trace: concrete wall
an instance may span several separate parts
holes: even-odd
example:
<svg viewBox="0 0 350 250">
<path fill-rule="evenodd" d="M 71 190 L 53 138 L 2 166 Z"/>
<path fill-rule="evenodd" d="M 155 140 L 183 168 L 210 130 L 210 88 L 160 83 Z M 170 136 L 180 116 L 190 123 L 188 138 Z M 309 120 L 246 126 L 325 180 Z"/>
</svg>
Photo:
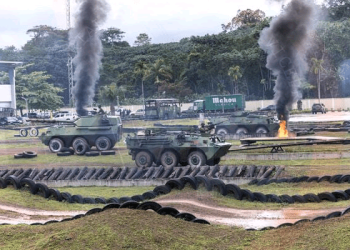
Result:
<svg viewBox="0 0 350 250">
<path fill-rule="evenodd" d="M 12 90 L 11 85 L 7 84 L 3 84 L 5 85 L 0 85 L 0 107 L 5 108 L 10 108 L 11 106 L 12 99 L 11 92 Z"/>
</svg>

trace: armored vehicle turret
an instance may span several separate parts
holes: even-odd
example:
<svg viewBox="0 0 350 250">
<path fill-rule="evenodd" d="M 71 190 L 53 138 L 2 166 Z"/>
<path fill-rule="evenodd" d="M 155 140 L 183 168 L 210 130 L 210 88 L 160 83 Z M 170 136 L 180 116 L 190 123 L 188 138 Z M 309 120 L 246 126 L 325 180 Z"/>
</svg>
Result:
<svg viewBox="0 0 350 250">
<path fill-rule="evenodd" d="M 179 164 L 184 165 L 196 166 L 209 165 L 214 165 L 220 163 L 220 158 L 226 154 L 231 146 L 231 144 L 222 140 L 215 135 L 211 135 L 208 130 L 203 129 L 199 130 L 197 126 L 163 126 L 165 127 L 149 128 L 145 129 L 142 134 L 138 134 L 133 136 L 128 135 L 126 138 L 126 144 L 130 154 L 138 167 L 149 167 L 154 163 L 157 165 L 162 165 L 165 167 L 174 167 Z"/>
<path fill-rule="evenodd" d="M 41 134 L 39 137 L 44 144 L 49 146 L 50 151 L 56 153 L 61 151 L 63 147 L 73 147 L 76 154 L 81 155 L 86 153 L 93 145 L 100 151 L 112 149 L 116 142 L 120 141 L 122 136 L 122 123 L 120 117 L 116 116 L 108 116 L 104 114 L 98 114 L 91 116 L 86 116 L 79 118 L 73 122 L 56 125 L 48 128 L 46 132 Z"/>
</svg>

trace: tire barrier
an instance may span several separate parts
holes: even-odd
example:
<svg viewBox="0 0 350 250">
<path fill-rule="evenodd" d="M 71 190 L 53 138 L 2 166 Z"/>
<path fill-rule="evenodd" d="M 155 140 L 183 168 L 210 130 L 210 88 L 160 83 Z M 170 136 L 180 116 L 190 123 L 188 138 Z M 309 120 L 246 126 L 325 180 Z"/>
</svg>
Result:
<svg viewBox="0 0 350 250">
<path fill-rule="evenodd" d="M 181 167 L 174 167 L 164 168 L 163 166 L 146 168 L 128 167 L 90 168 L 75 168 L 68 173 L 62 170 L 62 168 L 56 169 L 36 169 L 26 170 L 26 177 L 36 181 L 48 180 L 52 181 L 61 180 L 122 180 L 155 179 L 161 178 L 164 179 L 180 179 L 186 176 L 196 177 L 199 176 L 205 176 L 209 178 L 250 178 L 259 176 L 259 174 L 269 176 L 275 173 L 272 178 L 277 180 L 277 179 L 283 168 L 278 166 L 267 167 L 263 166 L 247 166 L 243 165 L 239 166 L 217 166 L 189 167 L 190 166 Z M 36 157 L 36 152 L 26 151 L 21 154 L 15 155 L 15 158 L 31 158 Z M 58 152 L 57 155 L 62 156 L 68 156 L 72 154 L 69 150 L 65 150 L 62 152 Z M 0 177 L 6 178 L 3 176 L 10 170 L 0 170 Z M 13 169 L 15 173 L 19 169 Z M 7 175 L 13 175 L 14 173 L 11 173 Z M 257 178 L 252 181 L 258 180 Z M 90 151 L 91 153 L 95 151 Z"/>
<path fill-rule="evenodd" d="M 72 195 L 66 192 L 61 193 L 55 189 L 49 189 L 45 184 L 39 183 L 35 183 L 32 179 L 26 178 L 20 180 L 14 175 L 10 175 L 5 179 L 0 177 L 0 188 L 5 188 L 11 185 L 16 189 L 21 189 L 25 188 L 29 189 L 32 194 L 40 195 L 47 199 L 51 197 L 59 202 L 63 202 L 87 204 L 109 204 L 102 208 L 94 208 L 85 213 L 60 221 L 50 221 L 43 223 L 34 223 L 30 225 L 45 225 L 58 222 L 62 222 L 81 218 L 85 216 L 97 213 L 114 208 L 123 208 L 145 210 L 151 209 L 161 215 L 169 215 L 175 218 L 179 218 L 188 221 L 204 224 L 210 224 L 208 221 L 200 219 L 189 213 L 181 212 L 174 208 L 166 206 L 162 207 L 159 203 L 152 201 L 145 201 L 141 203 L 141 201 L 155 198 L 158 195 L 168 194 L 173 189 L 183 189 L 188 183 L 193 189 L 203 186 L 207 189 L 216 190 L 223 195 L 228 196 L 232 194 L 235 199 L 242 200 L 265 202 L 290 203 L 297 201 L 296 197 L 300 197 L 302 201 L 320 202 L 322 200 L 334 201 L 337 199 L 350 199 L 347 192 L 339 190 L 332 192 L 323 192 L 318 195 L 308 194 L 302 196 L 298 195 L 291 196 L 287 195 L 278 196 L 273 194 L 269 194 L 265 195 L 259 192 L 252 192 L 246 189 L 241 189 L 237 186 L 233 184 L 229 184 L 225 185 L 220 179 L 212 179 L 205 176 L 198 176 L 195 178 L 191 176 L 185 176 L 180 179 L 175 179 L 169 180 L 166 184 L 155 187 L 153 191 L 148 191 L 141 195 L 136 195 L 132 197 L 128 197 L 112 198 L 106 199 L 102 197 L 95 198 L 87 197 L 83 197 L 80 195 Z M 305 222 L 311 222 L 339 217 L 344 215 L 350 213 L 350 206 L 344 210 L 332 212 L 324 216 L 319 216 L 312 219 L 303 219 L 299 220 L 294 223 L 284 223 L 276 227 L 268 226 L 259 230 L 267 230 L 296 225 Z M 250 228 L 248 231 L 258 230 Z"/>
</svg>

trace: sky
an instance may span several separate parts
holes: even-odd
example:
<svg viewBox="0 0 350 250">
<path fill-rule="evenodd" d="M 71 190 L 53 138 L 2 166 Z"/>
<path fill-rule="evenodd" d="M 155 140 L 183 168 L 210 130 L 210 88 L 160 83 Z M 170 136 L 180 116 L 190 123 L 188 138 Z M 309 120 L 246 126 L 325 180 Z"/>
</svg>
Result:
<svg viewBox="0 0 350 250">
<path fill-rule="evenodd" d="M 128 41 L 130 45 L 133 45 L 136 38 L 140 33 L 147 33 L 152 39 L 151 43 L 157 43 L 178 42 L 180 39 L 194 35 L 217 34 L 222 31 L 221 24 L 227 24 L 236 15 L 238 10 L 252 9 L 253 10 L 259 9 L 265 12 L 267 16 L 275 16 L 280 13 L 283 0 L 177 0 L 173 1 L 155 0 L 129 0 L 125 1 L 115 0 L 106 0 L 110 5 L 110 9 L 106 23 L 100 27 L 104 29 L 111 27 L 115 27 L 125 32 L 125 36 L 124 40 Z M 66 0 L 0 0 L 0 44 L 0 48 L 13 45 L 19 49 L 31 38 L 25 31 L 39 25 L 47 25 L 61 29 L 66 29 Z M 71 25 L 74 26 L 74 18 L 78 5 L 77 0 L 71 0 Z"/>
</svg>

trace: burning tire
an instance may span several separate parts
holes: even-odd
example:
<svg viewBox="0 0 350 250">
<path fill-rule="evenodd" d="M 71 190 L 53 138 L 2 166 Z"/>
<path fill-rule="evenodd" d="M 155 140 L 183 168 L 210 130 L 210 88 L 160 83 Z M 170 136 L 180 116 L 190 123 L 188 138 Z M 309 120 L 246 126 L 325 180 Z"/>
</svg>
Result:
<svg viewBox="0 0 350 250">
<path fill-rule="evenodd" d="M 176 154 L 174 152 L 170 151 L 165 151 L 161 156 L 160 161 L 162 166 L 167 167 L 174 167 L 178 165 L 178 158 Z"/>
<path fill-rule="evenodd" d="M 50 140 L 49 144 L 49 148 L 51 152 L 56 153 L 61 152 L 61 151 L 64 146 L 64 144 L 62 140 L 58 138 L 54 138 Z"/>
<path fill-rule="evenodd" d="M 73 145 L 72 145 L 74 150 L 77 155 L 84 155 L 90 148 L 87 142 L 84 138 L 80 137 L 78 137 L 73 141 Z"/>
<path fill-rule="evenodd" d="M 95 142 L 96 147 L 99 151 L 103 151 L 108 150 L 112 147 L 112 144 L 110 139 L 104 136 L 101 136 L 97 138 Z"/>
<path fill-rule="evenodd" d="M 198 151 L 194 151 L 190 153 L 188 157 L 188 162 L 191 167 L 197 167 L 202 166 L 206 164 L 206 160 L 205 156 L 202 152 Z"/>
<path fill-rule="evenodd" d="M 145 151 L 141 151 L 137 153 L 135 157 L 135 162 L 137 166 L 141 168 L 145 167 L 147 168 L 151 166 L 153 162 L 152 156 L 149 152 Z"/>
</svg>

